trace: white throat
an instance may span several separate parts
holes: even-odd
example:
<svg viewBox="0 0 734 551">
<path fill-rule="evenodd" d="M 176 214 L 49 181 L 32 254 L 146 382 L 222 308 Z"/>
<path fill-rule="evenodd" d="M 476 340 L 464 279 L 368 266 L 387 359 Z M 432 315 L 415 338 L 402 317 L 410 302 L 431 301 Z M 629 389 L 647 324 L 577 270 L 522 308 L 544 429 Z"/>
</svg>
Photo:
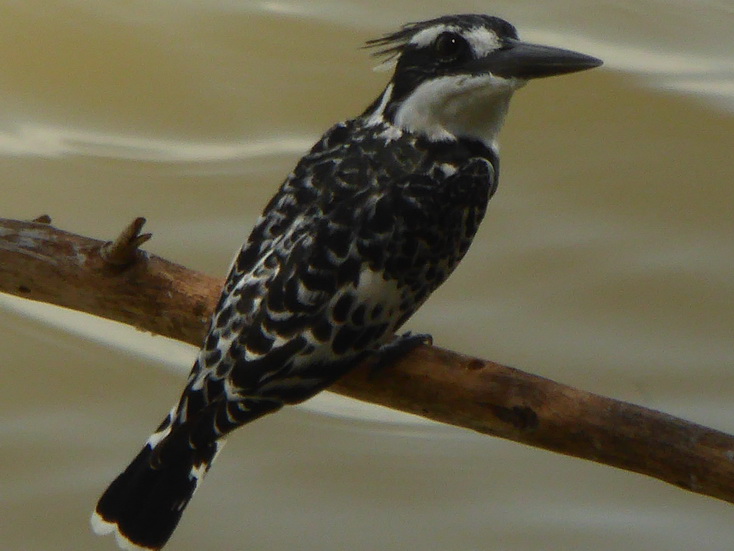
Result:
<svg viewBox="0 0 734 551">
<path fill-rule="evenodd" d="M 395 115 L 395 124 L 403 130 L 422 135 L 433 141 L 455 140 L 461 138 L 480 140 L 493 149 L 497 149 L 497 137 L 504 121 L 513 92 L 525 84 L 523 80 L 499 78 L 489 73 L 479 75 L 455 75 L 436 78 L 422 83 L 402 103 L 398 108 Z"/>
</svg>

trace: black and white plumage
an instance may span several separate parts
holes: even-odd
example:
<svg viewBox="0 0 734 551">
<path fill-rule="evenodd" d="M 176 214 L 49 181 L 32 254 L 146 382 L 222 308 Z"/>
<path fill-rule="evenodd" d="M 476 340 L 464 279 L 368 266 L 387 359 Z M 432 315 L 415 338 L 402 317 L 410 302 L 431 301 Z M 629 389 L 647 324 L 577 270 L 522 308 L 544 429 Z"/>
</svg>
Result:
<svg viewBox="0 0 734 551">
<path fill-rule="evenodd" d="M 268 205 L 234 262 L 202 348 L 180 399 L 134 460 L 103 494 L 92 517 L 93 528 L 100 534 L 115 532 L 122 548 L 160 549 L 166 542 L 228 432 L 263 415 L 313 396 L 368 356 L 415 345 L 420 340 L 409 336 L 390 342 L 395 332 L 449 275 L 467 251 L 497 185 L 498 163 L 496 139 L 513 92 L 529 79 L 593 68 L 601 62 L 582 54 L 519 42 L 514 27 L 500 19 L 482 15 L 454 15 L 404 26 L 400 31 L 369 43 L 397 64 L 385 90 L 360 117 L 333 126 L 298 164 Z"/>
</svg>

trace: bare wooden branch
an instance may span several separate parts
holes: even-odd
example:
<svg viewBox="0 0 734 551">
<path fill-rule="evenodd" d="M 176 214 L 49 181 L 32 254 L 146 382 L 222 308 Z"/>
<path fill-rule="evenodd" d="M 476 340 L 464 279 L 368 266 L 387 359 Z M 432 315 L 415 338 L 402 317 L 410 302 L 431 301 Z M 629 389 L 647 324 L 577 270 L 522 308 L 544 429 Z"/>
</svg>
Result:
<svg viewBox="0 0 734 551">
<path fill-rule="evenodd" d="M 369 365 L 361 365 L 331 388 L 338 393 L 503 438 L 644 474 L 698 493 L 734 503 L 734 436 L 645 408 L 579 390 L 493 362 L 472 358 L 432 346 L 420 346 L 390 367 L 376 370 Z M 132 263 L 122 266 L 109 264 L 100 256 L 104 242 L 61 231 L 42 221 L 26 222 L 0 219 L 0 291 L 30 299 L 60 305 L 133 325 L 141 329 L 198 345 L 202 340 L 209 315 L 215 305 L 223 282 L 138 250 L 141 222 L 136 221 L 123 239 L 134 252 Z"/>
<path fill-rule="evenodd" d="M 206 323 L 220 292 L 222 281 L 187 269 L 179 265 L 141 251 L 133 263 L 126 266 L 115 266 L 104 260 L 100 253 L 105 242 L 61 231 L 45 223 L 16 221 L 0 219 L 0 291 L 35 300 L 86 312 L 138 327 L 143 330 L 192 343 L 200 344 Z"/>
</svg>

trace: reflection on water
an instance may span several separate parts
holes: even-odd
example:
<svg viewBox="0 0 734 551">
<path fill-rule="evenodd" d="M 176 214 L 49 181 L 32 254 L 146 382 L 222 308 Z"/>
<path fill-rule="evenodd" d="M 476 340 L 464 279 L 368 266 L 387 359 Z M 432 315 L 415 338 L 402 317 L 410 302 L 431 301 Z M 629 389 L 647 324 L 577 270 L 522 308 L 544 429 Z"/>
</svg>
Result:
<svg viewBox="0 0 734 551">
<path fill-rule="evenodd" d="M 589 5 L 566 0 L 538 8 L 535 2 L 496 2 L 492 8 L 516 24 L 525 38 L 584 51 L 606 60 L 603 70 L 530 84 L 516 96 L 502 139 L 503 178 L 476 243 L 461 268 L 410 323 L 410 328 L 431 332 L 439 345 L 511 364 L 587 389 L 655 407 L 730 432 L 734 322 L 733 171 L 734 117 L 733 11 L 720 3 L 641 2 Z M 209 273 L 222 274 L 265 202 L 302 152 L 334 121 L 359 113 L 379 91 L 387 75 L 369 71 L 373 61 L 357 46 L 396 25 L 451 10 L 445 2 L 232 2 L 89 3 L 72 1 L 5 3 L 0 28 L 2 56 L 0 138 L 2 217 L 30 218 L 49 212 L 60 227 L 109 239 L 134 216 L 145 215 L 155 236 L 149 250 Z M 233 436 L 170 545 L 175 549 L 275 549 L 578 550 L 726 549 L 734 539 L 730 506 L 633 475 L 328 396 L 254 424 Z M 142 442 L 178 394 L 194 354 L 193 348 L 95 319 L 1 299 L 0 338 L 3 352 L 0 467 L 0 533 L 6 549 L 112 549 L 113 543 L 92 537 L 86 519 L 99 492 Z"/>
<path fill-rule="evenodd" d="M 0 154 L 7 156 L 28 155 L 42 157 L 52 157 L 77 155 L 81 156 L 111 158 L 133 161 L 184 162 L 212 162 L 226 160 L 252 160 L 265 156 L 288 155 L 297 155 L 310 147 L 311 141 L 300 138 L 279 137 L 237 143 L 185 142 L 141 136 L 113 134 L 30 123 L 20 125 L 14 131 L 0 134 Z"/>
</svg>

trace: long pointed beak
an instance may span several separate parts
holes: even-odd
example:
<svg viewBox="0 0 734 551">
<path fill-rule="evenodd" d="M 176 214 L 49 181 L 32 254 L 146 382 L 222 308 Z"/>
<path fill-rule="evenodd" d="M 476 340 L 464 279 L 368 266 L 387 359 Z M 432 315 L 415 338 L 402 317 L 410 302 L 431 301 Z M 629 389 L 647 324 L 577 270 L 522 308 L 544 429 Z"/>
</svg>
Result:
<svg viewBox="0 0 734 551">
<path fill-rule="evenodd" d="M 582 71 L 600 66 L 604 62 L 597 58 L 565 49 L 533 44 L 511 39 L 506 42 L 506 47 L 491 53 L 485 58 L 476 62 L 497 76 L 506 78 L 533 79 Z"/>
</svg>

